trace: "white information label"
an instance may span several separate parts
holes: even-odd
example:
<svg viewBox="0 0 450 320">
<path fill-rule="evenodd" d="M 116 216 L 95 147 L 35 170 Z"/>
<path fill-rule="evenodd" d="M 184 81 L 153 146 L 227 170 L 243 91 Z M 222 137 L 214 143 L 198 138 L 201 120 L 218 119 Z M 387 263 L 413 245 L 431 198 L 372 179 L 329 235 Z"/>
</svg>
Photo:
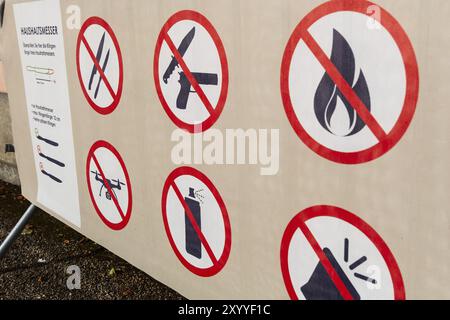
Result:
<svg viewBox="0 0 450 320">
<path fill-rule="evenodd" d="M 38 190 L 37 201 L 76 226 L 81 227 L 80 214 L 71 115 L 65 57 L 64 41 L 59 0 L 45 0 L 33 2 L 22 3 L 13 5 L 24 80 L 26 98 L 36 169 L 38 177 Z"/>
</svg>

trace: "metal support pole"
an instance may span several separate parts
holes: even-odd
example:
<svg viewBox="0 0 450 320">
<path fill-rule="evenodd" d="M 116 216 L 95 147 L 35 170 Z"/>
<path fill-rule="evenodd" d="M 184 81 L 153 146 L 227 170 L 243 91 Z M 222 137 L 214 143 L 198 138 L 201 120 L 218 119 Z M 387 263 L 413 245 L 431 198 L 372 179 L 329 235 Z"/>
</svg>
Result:
<svg viewBox="0 0 450 320">
<path fill-rule="evenodd" d="M 29 207 L 20 219 L 0 246 L 0 259 L 2 259 L 7 252 L 8 250 L 20 234 L 32 216 L 35 211 L 36 211 L 37 207 L 33 205 L 30 205 Z"/>
<path fill-rule="evenodd" d="M 3 25 L 3 21 L 5 8 L 5 0 L 0 0 L 0 29 Z"/>
</svg>

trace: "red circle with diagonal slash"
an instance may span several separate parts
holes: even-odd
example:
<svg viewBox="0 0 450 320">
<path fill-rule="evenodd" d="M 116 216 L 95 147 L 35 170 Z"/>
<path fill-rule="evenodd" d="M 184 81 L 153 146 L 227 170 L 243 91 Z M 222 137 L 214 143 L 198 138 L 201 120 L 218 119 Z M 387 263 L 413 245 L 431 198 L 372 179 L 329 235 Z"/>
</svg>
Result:
<svg viewBox="0 0 450 320">
<path fill-rule="evenodd" d="M 86 163 L 86 174 L 88 189 L 91 200 L 98 215 L 105 224 L 110 228 L 117 231 L 123 229 L 128 223 L 130 219 L 132 210 L 132 192 L 130 178 L 124 162 L 121 156 L 114 146 L 105 141 L 97 141 L 89 150 Z M 105 182 L 107 178 L 104 173 L 99 162 L 95 155 L 95 151 L 101 148 L 104 148 L 111 152 L 117 159 L 125 176 L 128 195 L 127 211 L 124 212 L 114 194 L 107 183 L 104 184 L 111 197 L 119 213 L 122 217 L 122 221 L 119 223 L 113 223 L 105 217 L 98 206 L 92 190 L 90 172 L 90 167 L 91 161 L 93 161 L 99 172 L 103 181 Z"/>
<path fill-rule="evenodd" d="M 367 9 L 375 4 L 364 0 L 357 1 L 339 0 L 333 0 L 319 6 L 306 16 L 297 26 L 287 44 L 283 58 L 280 77 L 281 91 L 285 111 L 290 122 L 300 139 L 312 150 L 324 158 L 338 163 L 349 164 L 358 164 L 368 162 L 382 156 L 396 145 L 408 128 L 414 115 L 418 99 L 419 83 L 419 74 L 417 61 L 413 47 L 409 38 L 399 23 L 386 11 L 380 7 L 380 22 L 390 34 L 400 50 L 406 74 L 406 93 L 402 111 L 394 127 L 389 133 L 385 133 L 374 117 L 358 102 L 351 104 L 372 132 L 378 138 L 379 143 L 365 150 L 347 153 L 332 150 L 315 141 L 302 126 L 295 113 L 289 90 L 289 80 L 290 68 L 293 56 L 299 42 L 303 40 L 310 50 L 322 65 L 326 64 L 330 69 L 334 66 L 326 55 L 324 60 L 324 52 L 307 30 L 322 17 L 341 11 L 350 11 L 367 15 Z M 341 90 L 348 100 L 358 100 L 357 96 L 345 80 L 340 82 Z M 324 68 L 332 79 L 329 69 Z M 348 99 L 349 95 L 354 98 Z"/>
<path fill-rule="evenodd" d="M 208 130 L 216 122 L 223 110 L 227 98 L 229 78 L 228 71 L 228 64 L 224 47 L 222 42 L 216 30 L 207 18 L 198 12 L 190 10 L 185 10 L 176 13 L 170 17 L 163 27 L 159 35 L 156 45 L 154 59 L 154 79 L 157 92 L 161 103 L 170 119 L 180 128 L 188 131 L 192 133 L 202 132 Z M 205 94 L 194 78 L 190 76 L 191 72 L 183 59 L 179 54 L 174 44 L 168 35 L 168 31 L 178 22 L 184 20 L 191 20 L 201 25 L 206 29 L 213 41 L 218 51 L 222 72 L 222 85 L 220 94 L 217 105 L 213 107 Z M 164 42 L 168 45 L 173 54 L 177 59 L 181 67 L 209 113 L 211 116 L 201 123 L 197 124 L 193 124 L 187 123 L 181 120 L 174 114 L 166 100 L 162 91 L 159 76 L 159 61 L 162 46 Z"/>
<path fill-rule="evenodd" d="M 208 177 L 196 169 L 189 167 L 180 167 L 172 172 L 167 179 L 164 186 L 162 194 L 162 214 L 165 228 L 170 244 L 178 258 L 185 267 L 196 275 L 204 277 L 209 277 L 214 275 L 221 271 L 225 265 L 229 257 L 231 249 L 231 227 L 226 207 L 224 202 L 218 191 Z M 193 177 L 205 184 L 214 197 L 221 210 L 225 231 L 225 235 L 224 248 L 218 260 L 212 251 L 208 241 L 202 233 L 187 207 L 179 190 L 175 182 L 178 177 L 187 175 Z M 194 227 L 194 229 L 199 237 L 204 248 L 213 264 L 210 268 L 200 268 L 192 264 L 185 258 L 177 247 L 172 235 L 167 216 L 167 206 L 169 189 L 173 189 L 179 200 L 183 206 L 186 214 Z"/>
<path fill-rule="evenodd" d="M 324 268 L 343 297 L 347 300 L 352 300 L 351 294 L 347 290 L 337 274 L 312 233 L 306 225 L 307 221 L 317 217 L 333 217 L 352 225 L 360 231 L 373 243 L 384 259 L 389 270 L 393 285 L 394 291 L 394 300 L 405 300 L 405 292 L 404 285 L 401 273 L 397 263 L 389 248 L 383 240 L 374 229 L 361 219 L 355 215 L 341 208 L 330 206 L 314 206 L 301 212 L 291 220 L 286 229 L 282 238 L 280 255 L 281 269 L 286 288 L 291 299 L 295 300 L 299 300 L 290 276 L 288 259 L 290 244 L 295 233 L 298 229 L 304 235 L 317 255 Z"/>
<path fill-rule="evenodd" d="M 80 30 L 77 41 L 76 58 L 78 76 L 83 93 L 87 101 L 94 110 L 103 115 L 107 115 L 113 112 L 117 107 L 121 98 L 123 86 L 123 67 L 122 56 L 119 43 L 111 27 L 106 21 L 99 17 L 90 17 L 85 21 Z M 119 66 L 119 74 L 118 87 L 116 92 L 111 86 L 100 65 L 95 56 L 95 54 L 84 36 L 85 31 L 92 25 L 98 25 L 104 29 L 109 35 L 113 42 L 117 54 Z M 113 101 L 109 106 L 103 107 L 100 106 L 95 103 L 90 96 L 86 87 L 83 81 L 80 62 L 80 54 L 81 44 L 83 44 L 91 57 L 93 65 L 94 65 L 113 99 Z"/>
</svg>

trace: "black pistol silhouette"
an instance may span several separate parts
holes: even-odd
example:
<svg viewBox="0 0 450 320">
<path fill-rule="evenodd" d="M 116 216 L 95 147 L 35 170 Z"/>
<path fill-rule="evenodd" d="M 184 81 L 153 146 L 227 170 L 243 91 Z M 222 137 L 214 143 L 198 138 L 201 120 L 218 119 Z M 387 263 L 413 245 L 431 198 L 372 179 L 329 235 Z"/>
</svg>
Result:
<svg viewBox="0 0 450 320">
<path fill-rule="evenodd" d="M 181 72 L 179 81 L 181 86 L 179 94 L 177 98 L 177 109 L 186 109 L 190 93 L 195 93 L 196 91 L 191 90 L 192 85 L 187 77 L 184 72 Z M 194 78 L 199 85 L 213 85 L 218 86 L 218 75 L 210 73 L 192 73 Z"/>
</svg>

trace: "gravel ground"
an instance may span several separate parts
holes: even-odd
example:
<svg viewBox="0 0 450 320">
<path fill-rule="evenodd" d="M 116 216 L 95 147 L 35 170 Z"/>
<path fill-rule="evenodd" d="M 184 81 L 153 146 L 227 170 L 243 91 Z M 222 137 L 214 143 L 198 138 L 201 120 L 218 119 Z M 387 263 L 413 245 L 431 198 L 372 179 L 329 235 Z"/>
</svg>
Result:
<svg viewBox="0 0 450 320">
<path fill-rule="evenodd" d="M 100 246 L 71 229 L 44 212 L 40 211 L 35 214 L 18 239 L 4 258 L 0 262 L 0 300 L 19 299 L 134 299 L 175 300 L 184 299 L 178 293 L 160 283 Z M 21 196 L 19 188 L 0 181 L 0 241 L 2 241 L 29 205 L 28 201 Z M 68 290 L 66 283 L 68 277 L 66 273 L 67 266 L 76 265 L 81 268 L 81 290 Z"/>
</svg>

